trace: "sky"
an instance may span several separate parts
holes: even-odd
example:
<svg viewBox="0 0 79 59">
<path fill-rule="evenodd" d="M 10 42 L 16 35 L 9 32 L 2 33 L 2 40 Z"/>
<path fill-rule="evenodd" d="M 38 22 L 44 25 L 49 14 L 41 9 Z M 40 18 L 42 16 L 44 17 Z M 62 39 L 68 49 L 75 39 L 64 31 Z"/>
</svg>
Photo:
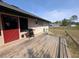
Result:
<svg viewBox="0 0 79 59">
<path fill-rule="evenodd" d="M 79 0 L 4 0 L 4 2 L 6 2 L 12 5 L 14 5 L 24 10 L 34 14 L 40 17 L 53 22 L 57 21 L 62 20 L 65 18 L 69 18 L 73 15 L 77 15 L 79 18 Z M 78 22 L 79 20 L 79 19 L 77 20 Z"/>
</svg>

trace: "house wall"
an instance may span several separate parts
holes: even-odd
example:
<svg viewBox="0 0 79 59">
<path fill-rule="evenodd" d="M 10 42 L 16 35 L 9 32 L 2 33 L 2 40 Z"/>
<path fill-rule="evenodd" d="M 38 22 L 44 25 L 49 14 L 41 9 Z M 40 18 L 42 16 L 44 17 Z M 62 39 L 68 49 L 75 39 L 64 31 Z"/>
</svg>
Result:
<svg viewBox="0 0 79 59">
<path fill-rule="evenodd" d="M 48 23 L 44 21 L 41 20 L 35 19 L 34 18 L 25 17 L 28 18 L 28 28 L 32 28 L 35 35 L 35 37 L 36 35 L 40 35 L 42 33 L 46 31 L 48 31 Z M 0 36 L 0 45 L 3 45 L 4 44 L 4 36 L 3 36 L 3 30 L 1 30 L 1 36 Z M 21 37 L 22 34 L 26 34 L 27 32 L 20 32 L 20 28 L 19 28 L 19 33 L 21 34 L 19 36 L 20 39 L 24 39 Z M 0 21 L 0 24 L 1 24 L 1 28 L 2 28 L 2 24 L 1 24 L 1 21 Z M 26 38 L 26 35 L 23 37 Z M 13 14 L 10 14 L 10 15 L 13 15 Z M 1 20 L 1 17 L 0 17 L 0 20 Z M 36 24 L 36 21 L 37 21 L 37 24 Z M 19 17 L 18 15 L 17 17 Z M 46 30 L 44 31 L 44 29 Z M 20 24 L 17 24 L 20 25 Z M 6 13 L 5 13 L 6 14 Z M 16 16 L 16 15 L 15 15 Z M 19 19 L 19 18 L 18 18 Z"/>
<path fill-rule="evenodd" d="M 36 35 L 34 36 L 39 35 L 43 33 L 46 31 L 48 31 L 48 23 L 44 21 L 32 18 L 26 17 L 28 20 L 28 27 L 29 29 L 33 29 L 34 35 Z M 25 34 L 28 32 L 20 32 L 20 37 L 19 35 L 20 39 L 22 39 L 26 38 L 27 38 Z M 24 37 L 22 38 L 22 35 L 24 35 Z M 36 23 L 37 20 L 37 25 Z M 45 31 L 44 30 L 45 28 Z"/>
<path fill-rule="evenodd" d="M 28 28 L 32 28 L 35 35 L 36 37 L 36 35 L 40 35 L 40 34 L 45 32 L 46 31 L 48 31 L 48 23 L 44 21 L 36 19 L 30 18 L 28 18 Z M 37 20 L 37 25 L 36 23 Z M 45 31 L 44 30 L 45 28 Z"/>
</svg>

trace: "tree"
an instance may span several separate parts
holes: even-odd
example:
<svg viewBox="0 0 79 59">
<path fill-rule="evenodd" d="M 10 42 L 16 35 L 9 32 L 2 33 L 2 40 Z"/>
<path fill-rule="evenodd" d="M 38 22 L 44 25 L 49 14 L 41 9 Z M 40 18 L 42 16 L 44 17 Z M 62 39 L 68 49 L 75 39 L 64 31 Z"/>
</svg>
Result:
<svg viewBox="0 0 79 59">
<path fill-rule="evenodd" d="M 74 21 L 78 19 L 78 16 L 76 15 L 72 15 L 69 20 L 69 26 L 71 26 L 71 25 Z"/>
<path fill-rule="evenodd" d="M 72 21 L 74 21 L 78 19 L 78 16 L 76 15 L 72 15 L 70 19 Z"/>
<path fill-rule="evenodd" d="M 61 21 L 55 21 L 57 22 L 53 22 L 56 24 L 61 24 Z"/>
<path fill-rule="evenodd" d="M 63 19 L 62 22 L 62 26 L 66 26 L 70 24 L 69 23 L 68 19 Z"/>
<path fill-rule="evenodd" d="M 72 15 L 69 20 L 70 22 L 71 23 L 78 19 L 78 16 L 76 15 Z"/>
</svg>

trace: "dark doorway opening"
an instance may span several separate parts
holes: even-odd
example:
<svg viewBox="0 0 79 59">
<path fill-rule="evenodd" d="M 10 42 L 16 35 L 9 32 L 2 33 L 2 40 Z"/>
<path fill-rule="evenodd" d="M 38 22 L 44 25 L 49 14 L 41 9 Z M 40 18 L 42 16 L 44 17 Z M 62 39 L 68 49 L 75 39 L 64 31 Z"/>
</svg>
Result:
<svg viewBox="0 0 79 59">
<path fill-rule="evenodd" d="M 18 17 L 10 15 L 2 14 L 1 15 L 2 25 L 3 31 L 4 41 L 5 43 L 13 41 L 19 39 L 19 34 L 18 21 Z"/>
<path fill-rule="evenodd" d="M 25 18 L 20 17 L 19 20 L 20 18 L 20 32 L 26 32 L 28 29 L 28 20 L 29 19 Z"/>
<path fill-rule="evenodd" d="M 2 14 L 1 16 L 2 20 L 3 30 L 4 30 L 17 29 L 18 27 L 18 21 L 17 17 L 12 16 L 8 15 L 6 15 Z"/>
</svg>

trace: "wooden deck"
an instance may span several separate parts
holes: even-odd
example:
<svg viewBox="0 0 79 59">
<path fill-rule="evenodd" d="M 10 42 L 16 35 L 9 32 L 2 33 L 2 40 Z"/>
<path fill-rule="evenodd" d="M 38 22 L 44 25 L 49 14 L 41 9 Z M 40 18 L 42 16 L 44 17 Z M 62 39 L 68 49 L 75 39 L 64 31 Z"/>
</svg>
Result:
<svg viewBox="0 0 79 59">
<path fill-rule="evenodd" d="M 59 37 L 51 36 L 52 35 L 43 34 L 45 35 L 41 35 L 38 37 L 32 38 L 31 40 L 27 40 L 25 39 L 20 42 L 19 41 L 11 44 L 12 45 L 7 45 L 6 47 L 6 45 L 3 47 L 4 46 L 0 47 L 0 56 L 1 58 L 5 57 L 8 58 L 6 57 L 11 58 L 19 58 L 17 57 L 22 58 L 58 58 L 62 57 L 62 58 L 66 57 L 66 58 L 71 56 L 69 56 L 70 54 L 69 55 L 68 50 L 66 46 L 64 45 L 66 44 L 62 44 L 63 42 L 66 43 L 66 41 L 64 40 L 60 40 Z"/>
</svg>

